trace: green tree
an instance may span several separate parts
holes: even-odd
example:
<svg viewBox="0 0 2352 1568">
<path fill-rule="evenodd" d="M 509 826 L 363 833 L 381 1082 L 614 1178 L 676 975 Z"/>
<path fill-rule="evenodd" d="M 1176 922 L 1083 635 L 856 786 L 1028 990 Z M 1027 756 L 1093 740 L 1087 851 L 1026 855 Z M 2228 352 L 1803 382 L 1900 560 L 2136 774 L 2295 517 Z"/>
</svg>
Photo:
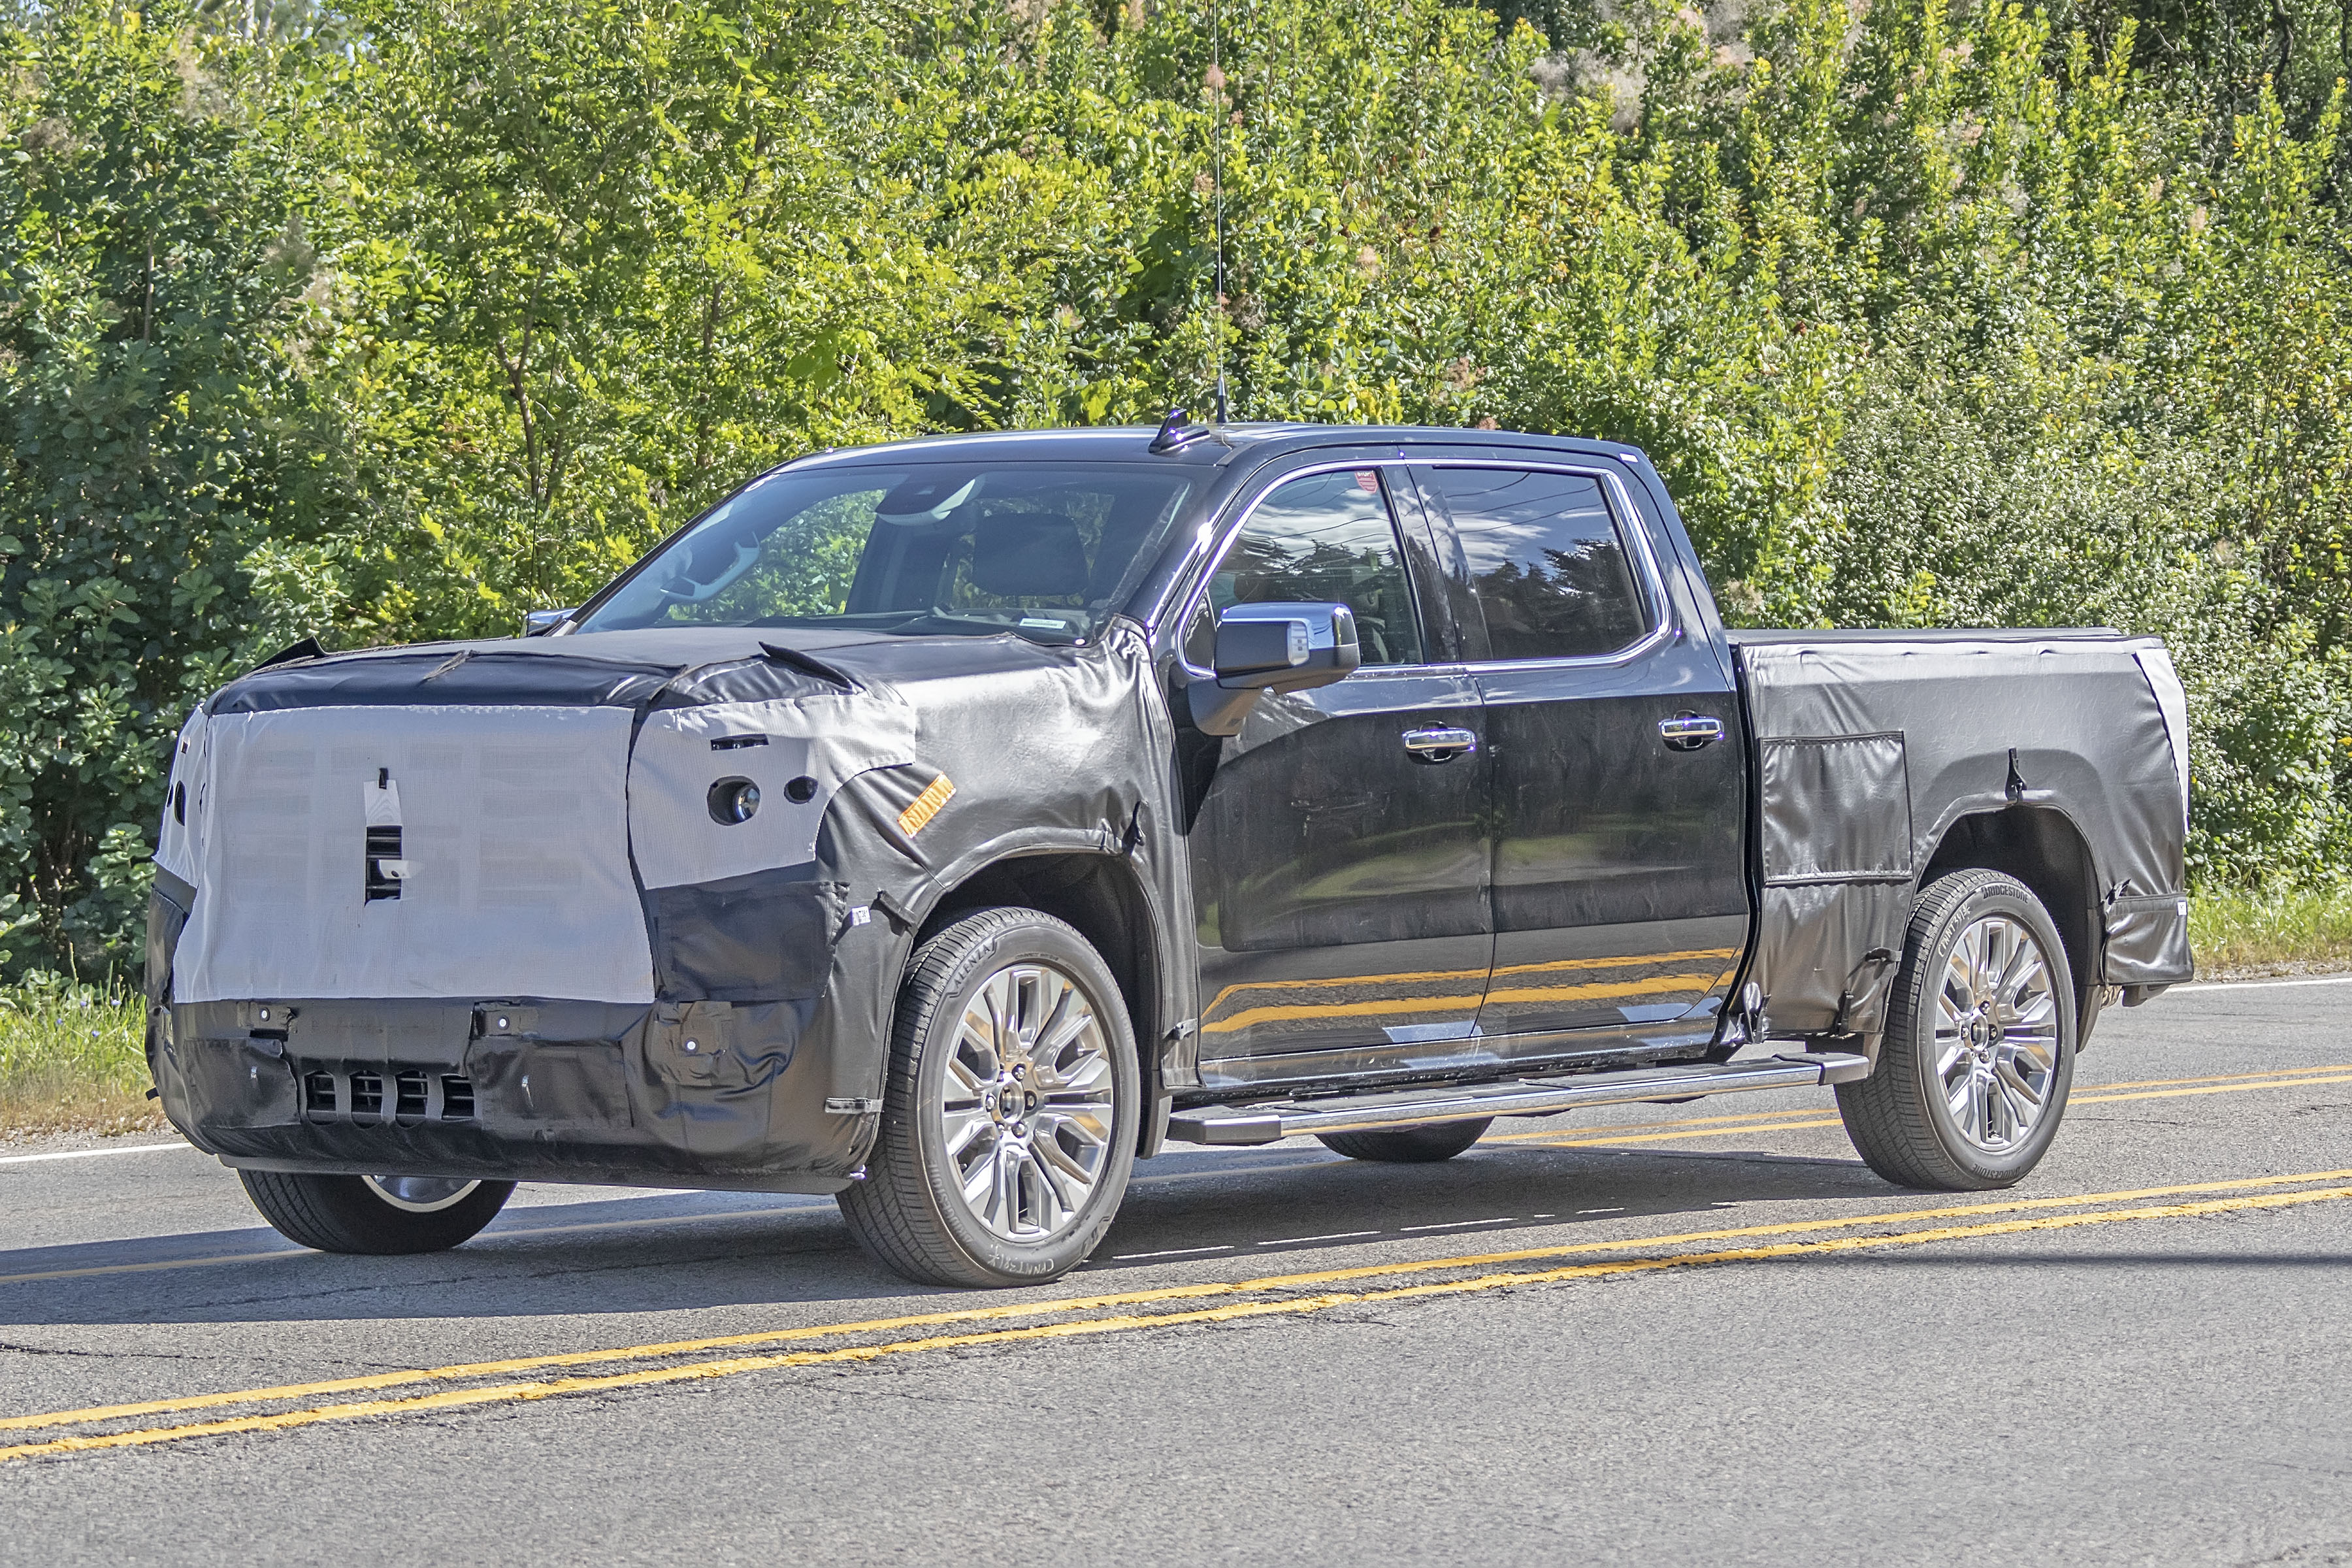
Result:
<svg viewBox="0 0 2352 1568">
<path fill-rule="evenodd" d="M 143 912 L 144 859 L 160 806 L 169 739 L 194 699 L 332 612 L 340 577 L 315 544 L 346 500 L 334 401 L 321 391 L 334 363 L 333 326 L 307 237 L 311 221 L 275 118 L 299 110 L 304 81 L 267 47 L 234 45 L 167 7 L 144 14 L 79 5 L 0 33 L 8 174 L 0 184 L 0 400 L 8 432 L 0 474 L 0 875 L 37 913 L 42 943 L 32 958 L 95 973 L 124 961 Z"/>
</svg>

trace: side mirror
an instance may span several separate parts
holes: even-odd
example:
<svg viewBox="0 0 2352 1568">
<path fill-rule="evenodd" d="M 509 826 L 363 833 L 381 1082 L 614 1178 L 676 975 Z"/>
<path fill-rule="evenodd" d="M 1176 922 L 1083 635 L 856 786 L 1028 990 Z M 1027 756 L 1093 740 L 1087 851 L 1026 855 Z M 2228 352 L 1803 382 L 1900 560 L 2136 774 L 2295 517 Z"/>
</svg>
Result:
<svg viewBox="0 0 2352 1568">
<path fill-rule="evenodd" d="M 567 624 L 577 612 L 575 607 L 530 611 L 524 616 L 524 627 L 520 635 L 527 637 L 552 634 L 560 627 Z"/>
<path fill-rule="evenodd" d="M 1194 724 L 1206 734 L 1237 734 L 1261 691 L 1298 691 L 1336 683 L 1361 666 L 1361 650 L 1351 609 L 1339 603 L 1261 603 L 1233 605 L 1219 619 L 1213 658 L 1214 679 L 1196 680 L 1186 692 Z"/>
</svg>

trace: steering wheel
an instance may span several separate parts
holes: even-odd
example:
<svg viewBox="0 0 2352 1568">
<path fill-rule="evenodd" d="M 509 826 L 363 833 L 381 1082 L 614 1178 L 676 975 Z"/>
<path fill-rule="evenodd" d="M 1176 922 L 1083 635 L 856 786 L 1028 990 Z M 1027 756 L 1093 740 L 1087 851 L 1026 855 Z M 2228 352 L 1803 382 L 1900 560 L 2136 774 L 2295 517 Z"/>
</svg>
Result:
<svg viewBox="0 0 2352 1568">
<path fill-rule="evenodd" d="M 658 591 L 663 600 L 671 604 L 699 604 L 707 601 L 741 577 L 760 557 L 762 547 L 758 542 L 738 542 L 734 561 L 711 582 L 702 584 L 687 579 L 687 588 L 683 591 L 665 584 Z"/>
</svg>

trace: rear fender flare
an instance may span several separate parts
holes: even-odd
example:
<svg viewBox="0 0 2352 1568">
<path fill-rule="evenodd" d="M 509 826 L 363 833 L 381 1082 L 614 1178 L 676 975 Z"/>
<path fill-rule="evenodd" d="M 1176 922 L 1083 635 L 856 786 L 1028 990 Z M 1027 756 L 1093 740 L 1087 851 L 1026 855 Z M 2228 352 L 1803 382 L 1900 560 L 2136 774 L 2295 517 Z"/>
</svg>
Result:
<svg viewBox="0 0 2352 1568">
<path fill-rule="evenodd" d="M 1981 868 L 2011 875 L 2035 893 L 2058 928 L 2074 980 L 2078 1017 L 2078 1047 L 2087 1043 L 2101 1004 L 2105 926 L 2099 908 L 2103 885 L 2090 841 L 2073 814 L 2053 802 L 2010 802 L 2004 795 L 1967 799 L 1949 807 L 1932 839 L 1935 847 L 1922 865 L 1913 900 L 1934 878 L 1957 868 Z"/>
</svg>

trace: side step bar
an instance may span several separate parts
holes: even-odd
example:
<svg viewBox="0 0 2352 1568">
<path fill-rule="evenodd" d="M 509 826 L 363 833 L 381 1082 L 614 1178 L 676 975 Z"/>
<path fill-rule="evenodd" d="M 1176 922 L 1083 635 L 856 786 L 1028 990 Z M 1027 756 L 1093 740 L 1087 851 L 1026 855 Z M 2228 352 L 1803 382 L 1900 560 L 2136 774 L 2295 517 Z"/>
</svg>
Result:
<svg viewBox="0 0 2352 1568">
<path fill-rule="evenodd" d="M 1398 1089 L 1230 1106 L 1197 1107 L 1172 1113 L 1165 1134 L 1171 1141 L 1214 1145 L 1260 1145 L 1299 1134 L 1355 1131 L 1501 1116 L 1535 1116 L 1589 1107 L 1650 1100 L 1672 1100 L 1722 1093 L 1834 1084 L 1860 1079 L 1871 1069 L 1866 1057 L 1835 1052 L 1794 1052 L 1772 1057 L 1719 1064 L 1668 1065 L 1621 1071 Z"/>
</svg>

